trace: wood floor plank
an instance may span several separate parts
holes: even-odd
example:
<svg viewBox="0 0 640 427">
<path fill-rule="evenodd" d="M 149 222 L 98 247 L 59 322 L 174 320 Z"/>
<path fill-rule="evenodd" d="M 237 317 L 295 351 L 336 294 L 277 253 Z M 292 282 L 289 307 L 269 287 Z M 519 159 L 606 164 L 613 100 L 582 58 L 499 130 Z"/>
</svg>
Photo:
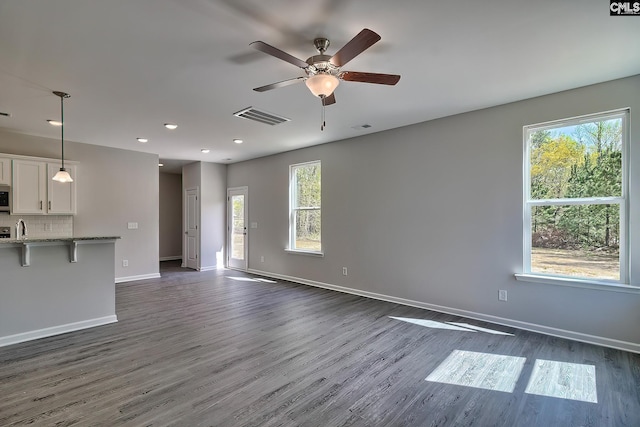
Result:
<svg viewBox="0 0 640 427">
<path fill-rule="evenodd" d="M 0 425 L 5 426 L 274 426 L 557 426 L 640 426 L 640 355 L 575 342 L 429 311 L 281 281 L 270 283 L 250 280 L 253 276 L 230 270 L 199 272 L 181 269 L 176 261 L 162 264 L 162 278 L 117 285 L 116 298 L 118 323 L 0 348 Z M 424 380 L 454 351 L 526 358 L 512 393 Z M 537 360 L 595 366 L 598 403 L 529 394 L 525 391 Z M 481 329 L 438 329 L 454 324 L 491 329 L 513 335 L 495 335 Z M 460 377 L 473 384 L 492 384 L 464 377 L 484 370 L 471 369 Z M 432 327 L 405 322 L 391 317 L 423 320 Z M 570 378 L 562 378 L 562 384 L 549 384 L 549 390 L 565 387 Z"/>
</svg>

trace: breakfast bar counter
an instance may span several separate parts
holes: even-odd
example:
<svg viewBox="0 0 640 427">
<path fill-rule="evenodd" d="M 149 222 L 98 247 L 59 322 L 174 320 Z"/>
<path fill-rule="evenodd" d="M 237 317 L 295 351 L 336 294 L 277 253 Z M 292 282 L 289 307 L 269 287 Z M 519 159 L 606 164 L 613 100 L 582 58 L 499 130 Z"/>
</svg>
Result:
<svg viewBox="0 0 640 427">
<path fill-rule="evenodd" d="M 59 238 L 0 239 L 0 347 L 7 345 L 105 324 L 116 322 L 115 305 L 115 243 L 119 237 L 74 236 Z"/>
</svg>

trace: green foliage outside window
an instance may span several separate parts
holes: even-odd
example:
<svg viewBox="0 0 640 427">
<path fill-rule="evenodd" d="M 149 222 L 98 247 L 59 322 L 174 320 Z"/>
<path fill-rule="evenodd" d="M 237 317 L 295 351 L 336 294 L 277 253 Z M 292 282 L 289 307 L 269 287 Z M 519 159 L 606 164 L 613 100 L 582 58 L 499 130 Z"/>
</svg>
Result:
<svg viewBox="0 0 640 427">
<path fill-rule="evenodd" d="M 530 200 L 543 200 L 606 197 L 618 197 L 622 195 L 622 119 L 612 119 L 549 130 L 534 131 L 530 136 Z M 532 247 L 617 251 L 620 243 L 620 204 L 594 204 L 586 203 L 575 205 L 544 205 L 531 207 Z"/>
<path fill-rule="evenodd" d="M 294 227 L 293 249 L 321 252 L 321 166 L 320 162 L 315 162 L 292 167 L 294 191 L 292 195 L 292 204 Z"/>
</svg>

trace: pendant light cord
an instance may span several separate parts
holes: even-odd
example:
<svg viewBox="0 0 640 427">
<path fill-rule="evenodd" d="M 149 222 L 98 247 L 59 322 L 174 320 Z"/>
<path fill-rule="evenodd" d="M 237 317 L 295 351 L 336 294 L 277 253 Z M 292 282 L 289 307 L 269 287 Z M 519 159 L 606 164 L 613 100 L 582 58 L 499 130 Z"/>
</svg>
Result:
<svg viewBox="0 0 640 427">
<path fill-rule="evenodd" d="M 60 96 L 61 102 L 61 157 L 61 165 L 63 171 L 64 169 L 64 101 L 63 103 L 64 96 Z"/>
<path fill-rule="evenodd" d="M 58 91 L 53 91 L 53 94 L 60 97 L 61 103 L 61 118 L 60 116 L 61 124 L 61 156 L 62 154 L 61 162 L 61 166 L 62 166 L 61 170 L 64 171 L 64 114 L 64 98 L 69 98 L 70 96 L 69 94 L 64 92 Z"/>
</svg>

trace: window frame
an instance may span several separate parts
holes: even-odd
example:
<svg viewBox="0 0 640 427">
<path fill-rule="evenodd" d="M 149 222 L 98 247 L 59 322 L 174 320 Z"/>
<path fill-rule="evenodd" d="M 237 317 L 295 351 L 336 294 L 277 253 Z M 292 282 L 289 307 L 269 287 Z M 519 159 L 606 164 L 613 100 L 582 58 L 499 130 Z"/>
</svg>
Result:
<svg viewBox="0 0 640 427">
<path fill-rule="evenodd" d="M 565 284 L 570 286 L 603 285 L 608 288 L 636 288 L 630 286 L 629 239 L 628 204 L 629 188 L 629 126 L 630 108 L 624 108 L 609 111 L 523 126 L 523 142 L 524 146 L 523 171 L 523 274 L 516 274 L 517 280 L 531 281 L 552 284 Z M 531 151 L 530 136 L 535 132 L 555 129 L 587 123 L 609 120 L 621 118 L 621 151 L 622 155 L 621 174 L 621 196 L 572 198 L 540 199 L 531 199 Z M 596 205 L 599 204 L 619 204 L 620 218 L 619 270 L 619 280 L 600 278 L 586 278 L 582 277 L 531 271 L 532 241 L 532 234 L 531 227 L 533 206 L 574 205 Z"/>
<path fill-rule="evenodd" d="M 296 170 L 300 168 L 317 165 L 322 172 L 322 164 L 321 160 L 316 160 L 312 161 L 304 162 L 289 165 L 289 236 L 287 252 L 301 254 L 320 256 L 324 256 L 323 250 L 322 237 L 322 191 L 320 191 L 320 206 L 309 206 L 301 207 L 295 206 L 296 201 L 297 179 Z M 296 213 L 300 211 L 309 211 L 312 210 L 320 212 L 320 251 L 296 248 Z M 320 180 L 322 183 L 322 173 Z M 320 187 L 322 190 L 322 185 L 320 182 Z"/>
</svg>

